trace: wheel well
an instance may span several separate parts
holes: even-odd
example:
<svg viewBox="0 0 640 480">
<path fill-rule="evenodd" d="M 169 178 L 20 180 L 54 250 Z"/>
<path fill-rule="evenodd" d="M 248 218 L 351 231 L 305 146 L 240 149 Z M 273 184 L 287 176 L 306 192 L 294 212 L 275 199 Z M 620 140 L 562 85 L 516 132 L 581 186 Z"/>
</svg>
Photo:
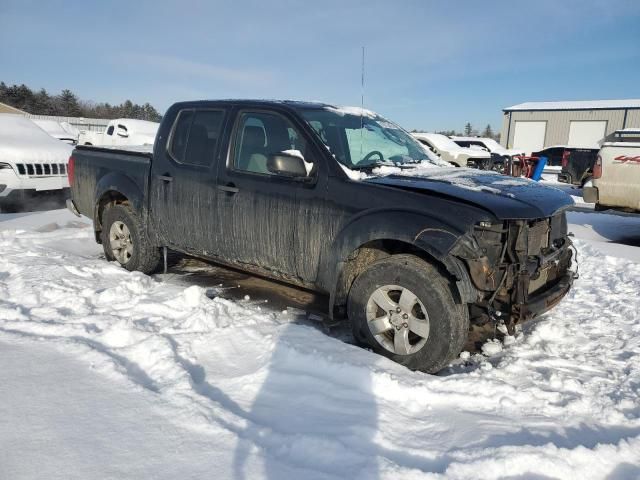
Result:
<svg viewBox="0 0 640 480">
<path fill-rule="evenodd" d="M 103 212 L 107 205 L 112 204 L 129 204 L 129 199 L 119 192 L 111 190 L 104 193 L 100 198 L 97 205 L 96 216 L 94 223 L 96 238 L 99 239 L 99 233 L 102 229 L 102 224 L 101 224 Z"/>
<path fill-rule="evenodd" d="M 356 277 L 366 270 L 372 263 L 382 258 L 397 254 L 412 254 L 422 259 L 426 262 L 437 268 L 444 276 L 450 278 L 451 276 L 443 264 L 423 250 L 410 243 L 397 240 L 376 240 L 367 243 L 354 250 L 348 257 L 340 274 L 337 282 L 333 304 L 333 312 L 334 316 L 341 317 L 346 316 L 346 306 L 348 294 Z"/>
</svg>

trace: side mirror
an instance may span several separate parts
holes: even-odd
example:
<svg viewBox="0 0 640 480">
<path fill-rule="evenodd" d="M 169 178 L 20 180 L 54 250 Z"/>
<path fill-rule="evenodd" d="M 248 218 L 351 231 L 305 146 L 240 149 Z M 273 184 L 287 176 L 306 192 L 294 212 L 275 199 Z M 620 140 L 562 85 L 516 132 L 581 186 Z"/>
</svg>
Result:
<svg viewBox="0 0 640 480">
<path fill-rule="evenodd" d="M 125 138 L 129 137 L 128 130 L 127 132 L 126 128 L 119 126 L 117 130 L 117 135 L 120 137 Z"/>
<path fill-rule="evenodd" d="M 306 163 L 300 153 L 296 151 L 286 151 L 270 155 L 267 160 L 267 167 L 268 171 L 275 174 L 292 178 L 304 178 L 308 176 L 308 173 Z"/>
</svg>

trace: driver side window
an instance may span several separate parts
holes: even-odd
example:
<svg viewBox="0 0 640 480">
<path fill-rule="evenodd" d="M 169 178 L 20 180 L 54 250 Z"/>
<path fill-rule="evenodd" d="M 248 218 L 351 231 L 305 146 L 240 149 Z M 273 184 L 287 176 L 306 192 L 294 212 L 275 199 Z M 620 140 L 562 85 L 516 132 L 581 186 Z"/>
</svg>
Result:
<svg viewBox="0 0 640 480">
<path fill-rule="evenodd" d="M 242 112 L 239 116 L 235 132 L 234 144 L 233 169 L 266 175 L 274 175 L 267 167 L 267 161 L 270 156 L 284 152 L 291 155 L 302 156 L 308 164 L 311 160 L 308 154 L 309 149 L 307 143 L 297 129 L 293 126 L 289 120 L 278 114 L 266 112 Z"/>
</svg>

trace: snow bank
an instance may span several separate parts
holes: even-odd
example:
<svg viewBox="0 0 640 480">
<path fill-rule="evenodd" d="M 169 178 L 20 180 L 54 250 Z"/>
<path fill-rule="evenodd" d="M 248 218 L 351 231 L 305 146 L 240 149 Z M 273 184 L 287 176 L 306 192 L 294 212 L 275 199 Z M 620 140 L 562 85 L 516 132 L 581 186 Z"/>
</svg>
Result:
<svg viewBox="0 0 640 480">
<path fill-rule="evenodd" d="M 152 277 L 128 272 L 103 260 L 88 223 L 62 211 L 0 217 L 0 345 L 18 346 L 0 358 L 0 405 L 12 407 L 0 427 L 0 478 L 49 478 L 134 476 L 141 478 L 222 478 L 281 479 L 390 478 L 636 478 L 640 469 L 640 264 L 606 255 L 605 247 L 578 241 L 581 277 L 565 301 L 504 344 L 489 342 L 481 355 L 468 355 L 437 377 L 410 371 L 373 353 L 338 340 L 286 314 L 213 296 L 217 290 L 176 284 L 169 275 Z M 39 365 L 49 366 L 16 376 L 17 365 L 27 365 L 32 351 Z M 19 401 L 19 396 L 44 390 L 48 394 Z M 78 375 L 64 376 L 66 367 Z M 116 463 L 105 463 L 110 454 Z"/>
</svg>

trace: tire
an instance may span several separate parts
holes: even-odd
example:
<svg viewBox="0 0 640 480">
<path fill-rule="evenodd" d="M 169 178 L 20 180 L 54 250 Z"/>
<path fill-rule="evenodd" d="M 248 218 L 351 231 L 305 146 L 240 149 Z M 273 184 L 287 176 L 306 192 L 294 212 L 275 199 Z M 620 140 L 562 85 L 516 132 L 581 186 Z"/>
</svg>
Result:
<svg viewBox="0 0 640 480">
<path fill-rule="evenodd" d="M 605 211 L 610 209 L 610 207 L 603 205 L 599 203 L 596 203 L 594 209 L 596 211 Z"/>
<path fill-rule="evenodd" d="M 149 239 L 145 228 L 140 219 L 127 204 L 110 204 L 105 207 L 102 217 L 102 225 L 101 238 L 106 258 L 110 261 L 116 261 L 124 268 L 130 271 L 138 271 L 148 274 L 156 272 L 160 267 L 162 259 L 160 248 L 152 245 Z M 113 228 L 129 238 L 124 249 L 130 249 L 129 253 L 123 255 L 122 250 L 113 248 L 111 236 Z M 121 238 L 119 244 L 124 245 Z"/>
<path fill-rule="evenodd" d="M 469 325 L 468 308 L 455 301 L 451 284 L 435 267 L 415 256 L 408 254 L 402 254 L 384 258 L 375 262 L 355 279 L 348 295 L 348 315 L 356 340 L 369 346 L 376 352 L 410 369 L 434 373 L 442 369 L 458 356 L 467 338 Z M 406 302 L 400 299 L 406 290 L 417 298 L 413 310 L 402 309 L 393 316 L 379 306 L 377 300 L 395 300 L 396 307 Z M 375 336 L 369 326 L 372 317 L 376 318 L 379 328 L 385 332 Z M 395 347 L 396 335 L 400 335 L 400 347 L 408 345 L 402 339 L 408 339 L 409 348 L 392 351 L 387 347 Z M 413 330 L 419 331 L 423 336 L 416 334 Z M 403 290 L 393 290 L 396 286 Z M 393 302 L 388 305 L 393 309 Z M 386 294 L 386 299 L 380 293 Z M 385 316 L 386 320 L 379 318 Z"/>
</svg>

